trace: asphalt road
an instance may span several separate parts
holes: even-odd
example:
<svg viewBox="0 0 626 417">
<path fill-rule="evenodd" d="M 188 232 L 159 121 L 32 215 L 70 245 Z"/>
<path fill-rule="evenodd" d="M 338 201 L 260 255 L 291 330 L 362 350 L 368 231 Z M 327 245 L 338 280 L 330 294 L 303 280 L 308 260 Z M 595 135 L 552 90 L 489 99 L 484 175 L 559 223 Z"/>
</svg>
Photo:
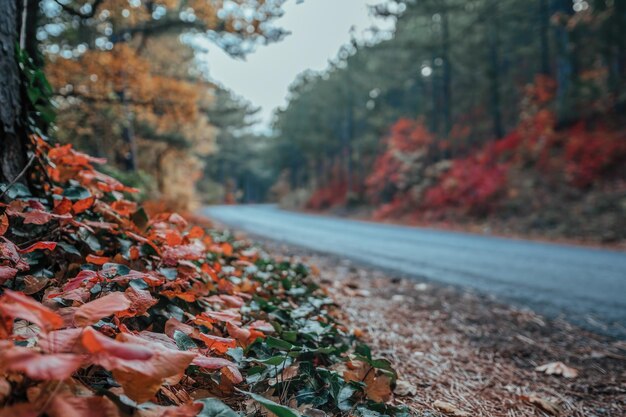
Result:
<svg viewBox="0 0 626 417">
<path fill-rule="evenodd" d="M 495 296 L 500 300 L 529 307 L 550 317 L 565 315 L 568 320 L 600 332 L 626 339 L 626 253 L 615 251 L 492 237 L 430 229 L 379 224 L 284 211 L 272 205 L 253 205 L 249 206 L 209 206 L 204 209 L 205 215 L 232 228 L 270 239 L 349 258 L 367 264 L 442 283 L 457 285 Z"/>
</svg>

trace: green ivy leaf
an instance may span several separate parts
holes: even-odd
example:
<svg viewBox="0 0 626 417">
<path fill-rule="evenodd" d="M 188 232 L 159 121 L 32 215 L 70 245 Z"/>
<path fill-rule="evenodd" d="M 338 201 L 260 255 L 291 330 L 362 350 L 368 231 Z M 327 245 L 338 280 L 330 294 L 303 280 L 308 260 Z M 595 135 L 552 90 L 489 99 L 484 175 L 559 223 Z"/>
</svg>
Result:
<svg viewBox="0 0 626 417">
<path fill-rule="evenodd" d="M 276 403 L 260 395 L 251 392 L 243 391 L 239 391 L 249 396 L 254 400 L 261 404 L 265 408 L 279 417 L 301 417 L 297 411 L 285 406 Z"/>
<path fill-rule="evenodd" d="M 207 398 L 195 401 L 203 404 L 203 408 L 197 417 L 240 417 L 238 413 L 237 413 L 221 401 L 215 398 Z"/>
</svg>

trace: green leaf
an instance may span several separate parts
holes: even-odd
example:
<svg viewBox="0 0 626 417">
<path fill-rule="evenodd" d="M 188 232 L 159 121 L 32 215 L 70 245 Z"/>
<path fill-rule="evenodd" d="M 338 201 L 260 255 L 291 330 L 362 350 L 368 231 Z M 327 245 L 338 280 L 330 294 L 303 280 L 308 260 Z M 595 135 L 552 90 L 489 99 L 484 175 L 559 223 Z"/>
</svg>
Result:
<svg viewBox="0 0 626 417">
<path fill-rule="evenodd" d="M 57 246 L 67 253 L 72 255 L 81 256 L 81 254 L 76 247 L 68 243 L 62 241 L 58 242 L 57 241 Z"/>
<path fill-rule="evenodd" d="M 269 411 L 275 414 L 279 417 L 300 417 L 300 415 L 297 411 L 285 406 L 276 403 L 260 395 L 251 392 L 243 391 L 239 391 L 241 392 L 251 397 L 251 398 L 259 403 Z"/>
<path fill-rule="evenodd" d="M 185 351 L 198 347 L 196 343 L 187 335 L 179 330 L 175 330 L 173 336 L 174 339 L 179 349 Z"/>
<path fill-rule="evenodd" d="M 81 186 L 70 186 L 64 189 L 63 196 L 64 196 L 71 200 L 80 200 L 91 197 L 91 193 L 85 188 Z"/>
<path fill-rule="evenodd" d="M 203 404 L 203 408 L 201 412 L 196 417 L 239 417 L 239 414 L 237 413 L 221 401 L 215 398 L 207 398 L 195 401 Z"/>
<path fill-rule="evenodd" d="M 266 340 L 267 346 L 281 350 L 292 350 L 295 346 L 292 344 L 286 341 L 272 337 L 268 337 Z"/>
</svg>

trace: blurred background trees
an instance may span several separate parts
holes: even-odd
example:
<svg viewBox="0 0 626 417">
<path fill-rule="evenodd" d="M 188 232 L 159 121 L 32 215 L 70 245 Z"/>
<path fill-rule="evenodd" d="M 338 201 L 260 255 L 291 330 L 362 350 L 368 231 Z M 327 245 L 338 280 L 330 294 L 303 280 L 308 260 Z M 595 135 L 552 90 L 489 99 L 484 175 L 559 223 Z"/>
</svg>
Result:
<svg viewBox="0 0 626 417">
<path fill-rule="evenodd" d="M 292 190 L 307 190 L 304 205 L 314 209 L 372 207 L 374 217 L 419 221 L 480 219 L 489 216 L 506 220 L 516 216 L 524 219 L 517 229 L 560 229 L 559 233 L 586 234 L 585 230 L 606 230 L 607 239 L 626 236 L 626 226 L 619 218 L 626 208 L 625 180 L 626 138 L 624 113 L 626 72 L 626 3 L 608 0 L 538 0 L 530 2 L 479 0 L 409 0 L 385 3 L 373 8 L 375 13 L 397 19 L 394 35 L 374 44 L 354 42 L 344 47 L 326 72 L 302 74 L 292 85 L 287 107 L 277 112 L 272 152 L 275 175 Z M 588 225 L 584 216 L 592 217 L 601 225 Z"/>
<path fill-rule="evenodd" d="M 205 156 L 216 152 L 218 139 L 224 141 L 217 125 L 228 126 L 223 120 L 213 121 L 209 114 L 224 94 L 219 87 L 210 82 L 195 58 L 198 36 L 208 37 L 234 57 L 242 57 L 259 43 L 280 40 L 285 32 L 272 26 L 271 21 L 280 16 L 283 0 L 266 1 L 244 0 L 233 2 L 195 0 L 189 1 L 166 0 L 160 1 L 124 0 L 41 0 L 30 2 L 37 21 L 36 38 L 40 43 L 37 59 L 46 61 L 46 73 L 52 85 L 59 115 L 56 121 L 59 140 L 72 143 L 94 155 L 106 157 L 111 163 L 110 172 L 150 190 L 152 196 L 175 208 L 187 208 L 197 199 L 196 184 L 203 174 Z"/>
<path fill-rule="evenodd" d="M 295 207 L 361 211 L 379 218 L 407 221 L 467 221 L 486 218 L 523 219 L 517 229 L 557 229 L 573 233 L 586 228 L 608 230 L 607 240 L 625 234 L 626 186 L 625 160 L 626 6 L 622 0 L 536 0 L 529 2 L 482 0 L 391 0 L 372 7 L 372 13 L 396 21 L 391 33 L 373 30 L 368 42 L 353 36 L 323 71 L 305 71 L 291 85 L 285 106 L 276 111 L 271 129 L 261 131 L 255 118 L 258 111 L 252 104 L 211 80 L 200 57 L 207 37 L 235 57 L 243 57 L 259 43 L 277 41 L 286 34 L 272 24 L 281 14 L 284 0 L 153 0 L 28 0 L 21 44 L 36 66 L 44 65 L 57 111 L 55 136 L 110 162 L 109 173 L 148 190 L 145 198 L 157 199 L 173 208 L 189 208 L 202 202 L 245 203 L 277 200 Z M 52 126 L 53 113 L 38 105 L 47 126 Z M 41 101 L 40 93 L 33 92 L 32 103 Z M 588 227 L 585 216 L 600 223 Z"/>
</svg>

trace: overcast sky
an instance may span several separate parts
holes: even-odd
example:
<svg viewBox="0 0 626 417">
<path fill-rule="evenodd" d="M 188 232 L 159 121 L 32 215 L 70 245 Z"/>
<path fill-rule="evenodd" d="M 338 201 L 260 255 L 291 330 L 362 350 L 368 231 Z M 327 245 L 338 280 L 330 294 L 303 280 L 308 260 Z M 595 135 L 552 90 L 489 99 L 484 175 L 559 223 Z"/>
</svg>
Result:
<svg viewBox="0 0 626 417">
<path fill-rule="evenodd" d="M 266 46 L 261 46 L 244 61 L 233 59 L 216 47 L 211 45 L 207 64 L 211 77 L 261 108 L 260 118 L 262 125 L 258 127 L 263 130 L 268 126 L 274 109 L 284 104 L 289 85 L 293 82 L 297 75 L 307 69 L 321 70 L 327 67 L 329 58 L 335 58 L 340 46 L 350 41 L 350 27 L 355 26 L 357 37 L 363 37 L 365 30 L 375 24 L 380 27 L 390 28 L 390 22 L 383 22 L 370 16 L 367 5 L 381 3 L 381 0 L 307 0 L 299 4 L 294 0 L 290 0 L 286 3 L 284 16 L 275 24 L 291 32 L 283 41 Z"/>
</svg>

